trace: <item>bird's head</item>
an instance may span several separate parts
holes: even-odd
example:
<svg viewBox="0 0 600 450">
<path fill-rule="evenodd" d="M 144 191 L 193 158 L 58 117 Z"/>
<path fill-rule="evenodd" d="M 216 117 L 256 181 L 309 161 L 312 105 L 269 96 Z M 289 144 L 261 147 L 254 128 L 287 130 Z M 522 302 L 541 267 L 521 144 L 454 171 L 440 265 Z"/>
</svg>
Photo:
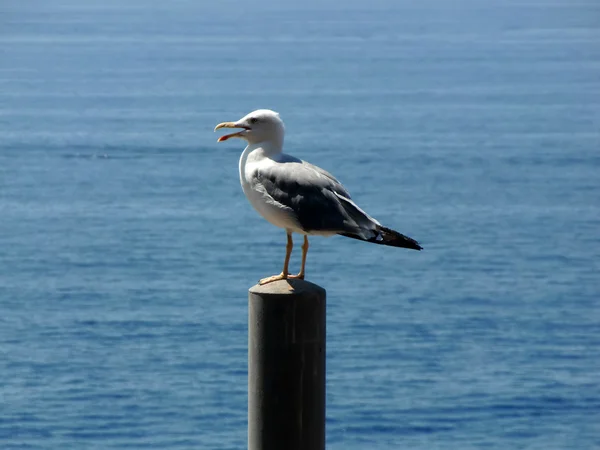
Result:
<svg viewBox="0 0 600 450">
<path fill-rule="evenodd" d="M 264 142 L 272 142 L 282 146 L 284 133 L 284 125 L 277 112 L 269 110 L 261 109 L 252 112 L 235 122 L 224 122 L 219 124 L 215 127 L 215 131 L 222 128 L 241 128 L 241 131 L 222 136 L 217 140 L 220 142 L 233 138 L 240 138 L 246 140 L 248 143 L 253 144 Z"/>
</svg>

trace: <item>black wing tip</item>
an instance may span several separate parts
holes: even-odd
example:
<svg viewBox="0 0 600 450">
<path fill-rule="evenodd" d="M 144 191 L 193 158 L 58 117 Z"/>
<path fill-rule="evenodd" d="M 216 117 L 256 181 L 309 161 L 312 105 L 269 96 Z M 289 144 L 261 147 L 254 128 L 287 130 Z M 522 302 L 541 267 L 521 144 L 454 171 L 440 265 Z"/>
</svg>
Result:
<svg viewBox="0 0 600 450">
<path fill-rule="evenodd" d="M 407 239 L 411 239 L 413 246 L 414 247 L 409 247 L 415 250 L 419 251 L 423 250 L 423 248 L 421 244 L 415 240 L 414 240 L 410 238 Z"/>
<path fill-rule="evenodd" d="M 415 240 L 396 231 L 386 227 L 381 226 L 380 229 L 382 233 L 383 240 L 379 243 L 386 245 L 398 247 L 411 249 L 420 251 L 424 248 Z"/>
<path fill-rule="evenodd" d="M 380 227 L 381 235 L 379 239 L 375 237 L 368 239 L 364 239 L 363 237 L 350 233 L 337 233 L 343 236 L 376 244 L 401 248 L 413 249 L 419 251 L 423 250 L 423 248 L 417 241 L 394 230 L 382 226 Z"/>
<path fill-rule="evenodd" d="M 423 250 L 423 247 L 417 242 L 413 240 L 407 240 L 411 238 L 406 239 L 401 242 L 387 244 L 387 245 L 404 248 L 410 249 L 414 250 L 419 251 Z"/>
</svg>

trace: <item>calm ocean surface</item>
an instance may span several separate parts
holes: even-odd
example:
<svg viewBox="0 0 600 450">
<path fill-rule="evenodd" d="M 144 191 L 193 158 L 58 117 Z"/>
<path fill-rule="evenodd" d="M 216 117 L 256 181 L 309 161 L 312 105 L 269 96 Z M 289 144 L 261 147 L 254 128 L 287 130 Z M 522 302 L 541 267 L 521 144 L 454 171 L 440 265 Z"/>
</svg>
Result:
<svg viewBox="0 0 600 450">
<path fill-rule="evenodd" d="M 239 186 L 237 167 L 242 141 L 216 144 L 215 123 L 237 119 L 258 107 L 278 110 L 287 124 L 286 151 L 334 172 L 365 210 L 385 224 L 421 241 L 423 253 L 380 247 L 340 237 L 312 239 L 307 278 L 328 290 L 327 407 L 327 449 L 600 449 L 600 3 L 595 0 L 502 1 L 325 1 L 283 6 L 276 2 L 258 2 L 29 1 L 5 0 L 0 5 L 0 449 L 11 449 L 244 449 L 247 443 L 247 289 L 261 277 L 280 272 L 286 236 L 252 211 Z M 293 270 L 299 267 L 299 250 L 293 257 Z"/>
</svg>

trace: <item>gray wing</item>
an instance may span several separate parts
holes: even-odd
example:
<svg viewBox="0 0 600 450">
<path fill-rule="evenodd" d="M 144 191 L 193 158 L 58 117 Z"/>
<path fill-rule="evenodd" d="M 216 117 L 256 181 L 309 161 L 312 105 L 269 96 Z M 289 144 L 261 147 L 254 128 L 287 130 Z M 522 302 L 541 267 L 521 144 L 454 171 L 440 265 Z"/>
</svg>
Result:
<svg viewBox="0 0 600 450">
<path fill-rule="evenodd" d="M 341 183 L 327 171 L 304 161 L 293 159 L 289 159 L 255 171 L 252 183 L 261 185 L 265 192 L 277 202 L 291 209 L 295 215 L 298 222 L 305 232 L 320 231 L 357 234 L 365 239 L 371 238 L 377 234 L 379 223 L 370 217 L 352 201 L 350 195 Z"/>
</svg>

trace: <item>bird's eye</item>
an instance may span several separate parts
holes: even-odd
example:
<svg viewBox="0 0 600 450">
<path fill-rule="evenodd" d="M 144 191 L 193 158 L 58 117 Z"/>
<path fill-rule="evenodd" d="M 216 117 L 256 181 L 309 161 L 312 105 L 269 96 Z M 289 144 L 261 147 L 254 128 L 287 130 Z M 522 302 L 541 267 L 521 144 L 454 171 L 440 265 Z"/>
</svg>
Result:
<svg viewBox="0 0 600 450">
<path fill-rule="evenodd" d="M 258 119 L 256 118 L 252 118 L 248 121 L 253 124 L 254 124 L 258 122 Z"/>
</svg>

